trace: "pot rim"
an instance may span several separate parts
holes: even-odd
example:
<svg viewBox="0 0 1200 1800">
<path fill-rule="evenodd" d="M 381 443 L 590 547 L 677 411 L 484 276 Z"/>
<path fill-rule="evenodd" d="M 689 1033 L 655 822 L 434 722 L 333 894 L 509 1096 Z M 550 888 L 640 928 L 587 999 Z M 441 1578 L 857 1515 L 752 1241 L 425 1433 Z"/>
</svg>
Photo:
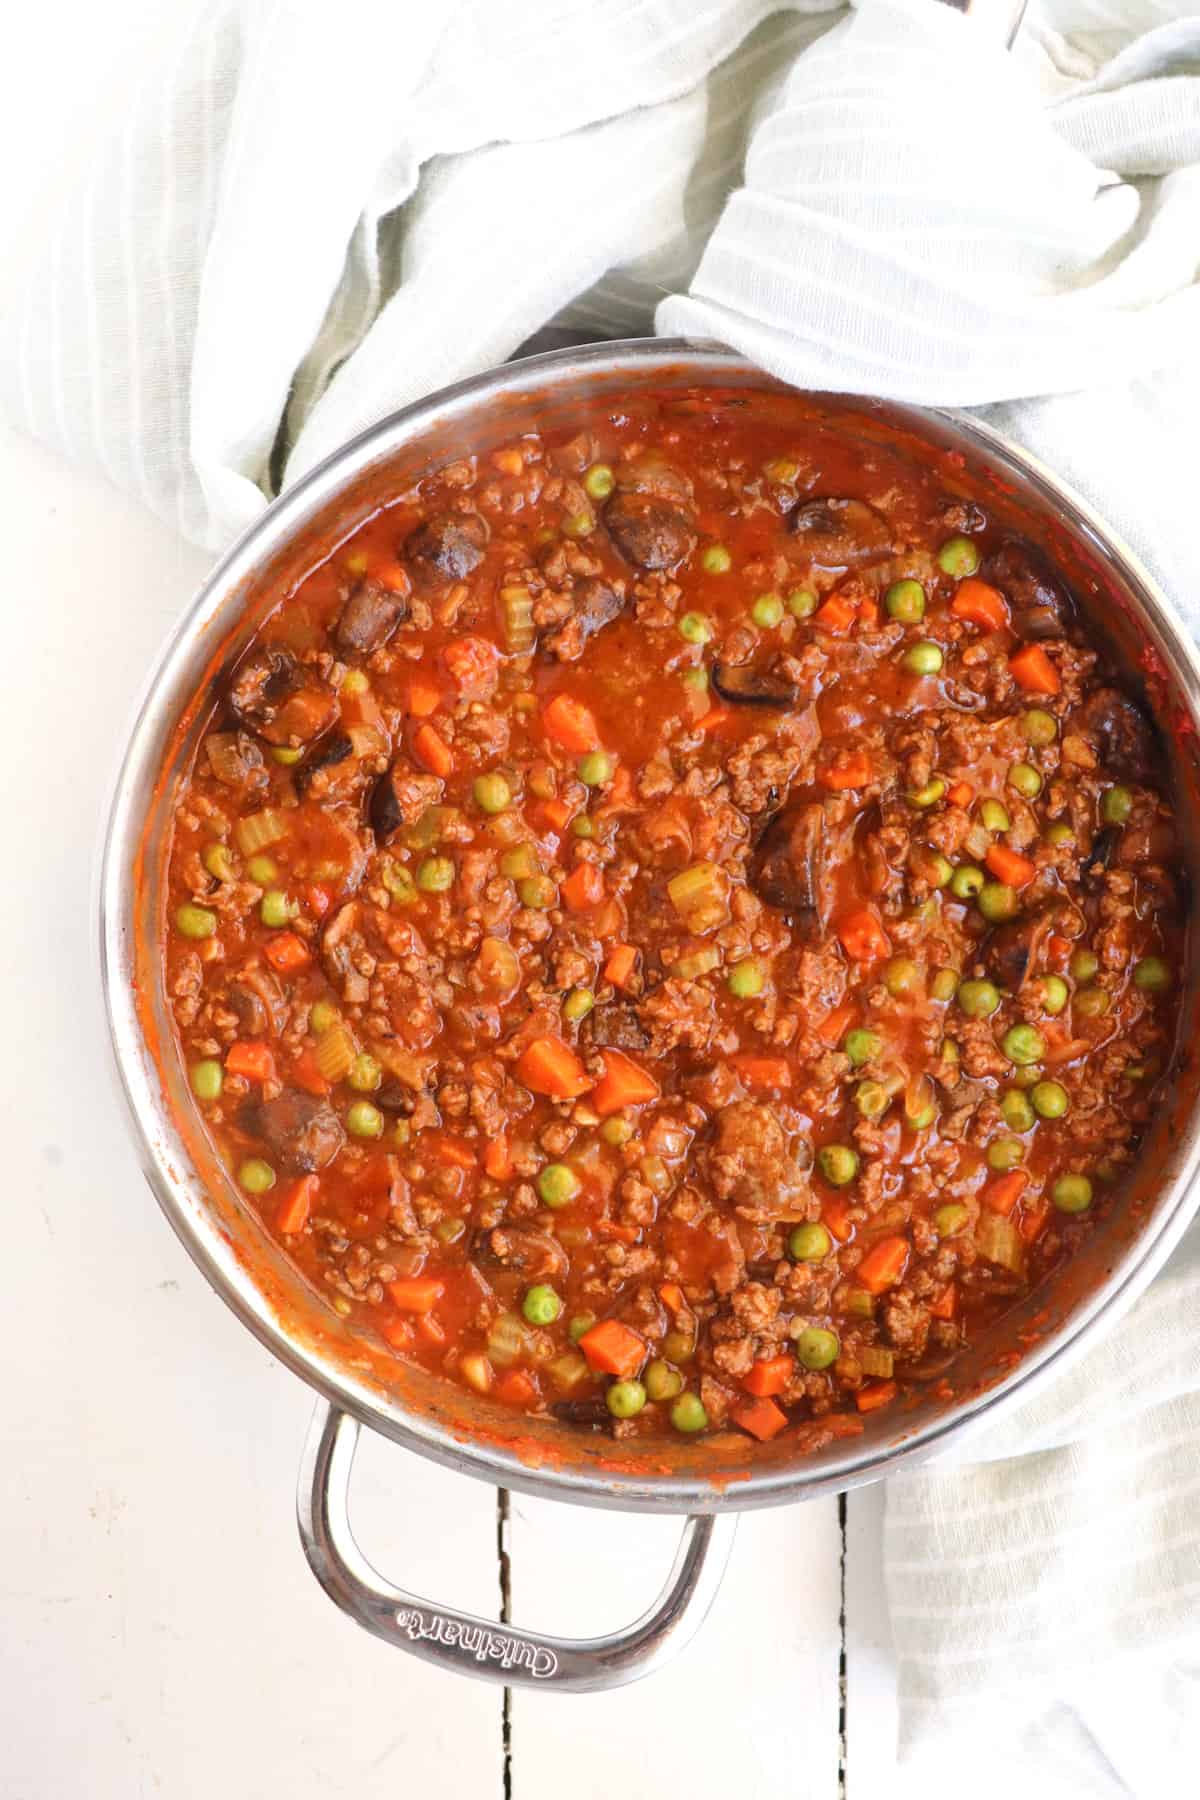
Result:
<svg viewBox="0 0 1200 1800">
<path fill-rule="evenodd" d="M 162 1136 L 166 1112 L 160 1085 L 146 1069 L 147 1051 L 126 966 L 132 922 L 131 876 L 143 821 L 138 780 L 156 754 L 164 695 L 178 666 L 224 600 L 240 590 L 324 507 L 370 467 L 384 461 L 436 422 L 451 422 L 481 402 L 532 387 L 558 371 L 579 377 L 690 370 L 698 381 L 744 375 L 756 365 L 724 346 L 686 339 L 638 338 L 557 350 L 483 371 L 387 415 L 313 468 L 275 500 L 221 558 L 175 626 L 144 683 L 115 787 L 104 838 L 99 887 L 99 951 L 104 1000 L 115 1066 L 144 1173 L 163 1213 L 210 1285 L 271 1354 L 331 1403 L 404 1446 L 461 1473 L 543 1497 L 621 1509 L 676 1513 L 750 1509 L 843 1491 L 930 1459 L 1059 1370 L 1139 1295 L 1177 1245 L 1200 1199 L 1194 1178 L 1200 1162 L 1200 1134 L 1194 1128 L 1181 1165 L 1169 1181 L 1170 1195 L 1115 1259 L 1112 1272 L 1007 1374 L 885 1448 L 847 1441 L 830 1466 L 806 1474 L 803 1460 L 725 1483 L 718 1473 L 661 1476 L 526 1462 L 499 1442 L 469 1439 L 431 1417 L 412 1412 L 288 1332 L 267 1296 L 235 1255 L 214 1216 L 184 1206 L 175 1168 L 182 1149 Z M 1085 501 L 1030 454 L 969 413 L 883 402 L 915 425 L 940 425 L 996 466 L 1015 474 L 1058 510 L 1134 593 L 1145 619 L 1157 629 L 1193 726 L 1200 729 L 1200 656 L 1158 585 L 1134 554 Z"/>
</svg>

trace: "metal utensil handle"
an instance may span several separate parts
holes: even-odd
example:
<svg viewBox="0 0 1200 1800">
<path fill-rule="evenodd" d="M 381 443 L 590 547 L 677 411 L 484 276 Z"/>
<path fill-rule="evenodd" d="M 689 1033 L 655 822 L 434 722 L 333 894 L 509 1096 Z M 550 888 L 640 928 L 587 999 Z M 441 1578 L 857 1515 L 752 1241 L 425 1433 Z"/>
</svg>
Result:
<svg viewBox="0 0 1200 1800">
<path fill-rule="evenodd" d="M 502 1684 L 578 1694 L 626 1684 L 654 1672 L 689 1642 L 705 1616 L 720 1585 L 736 1528 L 736 1515 L 688 1516 L 672 1570 L 654 1605 L 627 1629 L 593 1638 L 562 1638 L 491 1621 L 431 1602 L 385 1581 L 370 1565 L 355 1540 L 348 1517 L 348 1491 L 360 1426 L 350 1415 L 321 1399 L 316 1405 L 300 1469 L 297 1506 L 300 1535 L 309 1564 L 326 1593 L 357 1622 L 382 1639 L 443 1668 Z"/>
</svg>

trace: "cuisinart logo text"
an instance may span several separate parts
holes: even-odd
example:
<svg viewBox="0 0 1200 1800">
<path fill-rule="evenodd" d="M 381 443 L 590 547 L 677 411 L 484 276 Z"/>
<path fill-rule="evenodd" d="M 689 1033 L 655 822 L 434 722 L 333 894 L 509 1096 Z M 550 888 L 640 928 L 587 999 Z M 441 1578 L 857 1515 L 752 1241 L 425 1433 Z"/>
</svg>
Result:
<svg viewBox="0 0 1200 1800">
<path fill-rule="evenodd" d="M 480 1663 L 491 1661 L 499 1663 L 502 1669 L 523 1668 L 536 1678 L 547 1678 L 559 1667 L 556 1655 L 547 1648 L 516 1639 L 481 1625 L 466 1625 L 440 1615 L 412 1609 L 398 1609 L 395 1623 L 412 1639 L 428 1639 L 450 1647 L 460 1648 Z"/>
</svg>

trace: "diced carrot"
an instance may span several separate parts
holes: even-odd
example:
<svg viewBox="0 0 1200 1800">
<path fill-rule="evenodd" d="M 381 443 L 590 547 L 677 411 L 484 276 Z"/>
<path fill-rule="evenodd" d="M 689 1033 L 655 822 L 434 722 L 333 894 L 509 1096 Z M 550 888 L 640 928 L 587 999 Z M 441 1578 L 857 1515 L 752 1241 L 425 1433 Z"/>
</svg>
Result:
<svg viewBox="0 0 1200 1800">
<path fill-rule="evenodd" d="M 1027 1171 L 1015 1169 L 1001 1175 L 987 1184 L 982 1196 L 985 1203 L 994 1211 L 1006 1217 L 1011 1213 L 1028 1181 Z"/>
<path fill-rule="evenodd" d="M 990 630 L 1006 629 L 1010 621 L 1009 609 L 1004 597 L 996 588 L 976 577 L 968 577 L 961 582 L 950 607 L 952 615 Z"/>
<path fill-rule="evenodd" d="M 273 1055 L 269 1047 L 261 1041 L 235 1041 L 226 1053 L 225 1068 L 229 1074 L 260 1082 L 272 1081 L 275 1077 L 275 1064 Z"/>
<path fill-rule="evenodd" d="M 792 1068 L 785 1059 L 751 1054 L 738 1054 L 729 1059 L 739 1073 L 751 1086 L 777 1090 L 790 1087 L 792 1078 Z"/>
<path fill-rule="evenodd" d="M 408 1318 L 398 1317 L 383 1322 L 380 1327 L 381 1333 L 387 1342 L 395 1349 L 409 1349 L 415 1340 L 414 1326 Z"/>
<path fill-rule="evenodd" d="M 308 1093 L 321 1098 L 328 1094 L 330 1085 L 318 1067 L 313 1049 L 309 1047 L 304 1049 L 296 1059 L 290 1071 L 290 1080 Z"/>
<path fill-rule="evenodd" d="M 432 1312 L 419 1314 L 415 1321 L 417 1332 L 428 1341 L 436 1346 L 444 1345 L 447 1340 L 447 1333 L 445 1328 Z"/>
<path fill-rule="evenodd" d="M 327 912 L 331 903 L 331 895 L 329 889 L 322 885 L 313 883 L 306 888 L 306 895 L 310 909 L 317 918 L 323 918 Z"/>
<path fill-rule="evenodd" d="M 603 971 L 604 979 L 613 986 L 624 989 L 636 967 L 638 952 L 635 946 L 627 944 L 619 944 L 611 951 Z"/>
<path fill-rule="evenodd" d="M 730 1416 L 737 1425 L 760 1441 L 768 1441 L 787 1425 L 787 1416 L 771 1398 L 761 1397 L 739 1403 L 731 1409 Z"/>
<path fill-rule="evenodd" d="M 572 810 L 566 802 L 557 797 L 553 797 L 543 803 L 541 810 L 543 815 L 552 828 L 560 832 L 567 826 L 572 816 Z"/>
<path fill-rule="evenodd" d="M 407 702 L 409 714 L 418 718 L 428 718 L 436 712 L 442 703 L 442 691 L 440 686 L 431 676 L 417 669 L 410 675 L 407 685 Z"/>
<path fill-rule="evenodd" d="M 826 1046 L 835 1047 L 839 1043 L 855 1015 L 856 1009 L 853 1002 L 847 1002 L 829 1012 L 816 1029 L 816 1035 Z"/>
<path fill-rule="evenodd" d="M 311 1174 L 302 1177 L 292 1184 L 282 1200 L 276 1218 L 277 1229 L 283 1234 L 294 1235 L 302 1231 L 307 1221 L 318 1184 L 317 1177 Z"/>
<path fill-rule="evenodd" d="M 598 1235 L 606 1239 L 630 1245 L 636 1243 L 640 1234 L 637 1227 L 621 1224 L 610 1219 L 600 1219 L 596 1221 L 594 1229 Z"/>
<path fill-rule="evenodd" d="M 423 723 L 414 734 L 413 745 L 414 754 L 429 773 L 444 778 L 452 772 L 454 760 L 451 750 L 433 727 Z"/>
<path fill-rule="evenodd" d="M 864 751 L 841 751 L 834 761 L 820 770 L 817 778 L 822 785 L 831 791 L 841 791 L 865 787 L 872 778 L 871 762 Z"/>
<path fill-rule="evenodd" d="M 580 861 L 561 885 L 559 892 L 571 911 L 581 912 L 597 905 L 604 896 L 605 886 L 602 872 L 596 864 L 588 861 Z"/>
<path fill-rule="evenodd" d="M 311 953 L 306 942 L 293 932 L 278 932 L 268 941 L 264 949 L 264 954 L 273 967 L 280 973 L 290 973 L 306 966 L 311 959 Z"/>
<path fill-rule="evenodd" d="M 757 1397 L 773 1396 L 783 1391 L 795 1370 L 796 1365 L 792 1356 L 784 1354 L 757 1360 L 747 1375 L 742 1378 L 742 1386 L 746 1392 Z"/>
<path fill-rule="evenodd" d="M 1025 1243 L 1034 1243 L 1049 1219 L 1051 1208 L 1047 1201 L 1042 1199 L 1032 1204 L 1026 1204 L 1022 1209 L 1022 1215 L 1018 1223 L 1019 1234 Z"/>
<path fill-rule="evenodd" d="M 835 1239 L 843 1243 L 849 1240 L 854 1228 L 849 1217 L 849 1204 L 844 1196 L 835 1194 L 827 1197 L 822 1201 L 821 1210 L 822 1221 Z"/>
<path fill-rule="evenodd" d="M 497 1380 L 494 1390 L 496 1397 L 506 1404 L 523 1408 L 531 1407 L 539 1397 L 539 1389 L 533 1376 L 525 1370 L 509 1369 Z"/>
<path fill-rule="evenodd" d="M 954 1318 L 957 1306 L 957 1290 L 954 1282 L 949 1282 L 937 1299 L 928 1304 L 928 1310 L 931 1316 L 941 1320 L 950 1320 Z"/>
<path fill-rule="evenodd" d="M 720 706 L 712 706 L 696 722 L 696 728 L 700 731 L 708 734 L 718 730 L 732 720 L 735 716 L 731 708 Z"/>
<path fill-rule="evenodd" d="M 659 1296 L 663 1303 L 672 1314 L 676 1315 L 687 1310 L 685 1297 L 682 1288 L 678 1283 L 671 1281 L 664 1281 L 659 1288 Z"/>
<path fill-rule="evenodd" d="M 578 1346 L 592 1369 L 622 1378 L 635 1376 L 645 1360 L 647 1349 L 646 1341 L 636 1332 L 618 1320 L 609 1318 L 598 1322 L 580 1337 Z"/>
<path fill-rule="evenodd" d="M 565 1042 L 557 1037 L 547 1036 L 532 1040 L 516 1063 L 516 1075 L 530 1091 L 558 1098 L 574 1098 L 588 1091 L 594 1084 L 578 1058 Z"/>
<path fill-rule="evenodd" d="M 878 918 L 870 908 L 863 908 L 846 916 L 837 928 L 839 938 L 848 955 L 854 960 L 865 962 L 881 959 L 890 954 L 890 942 Z"/>
<path fill-rule="evenodd" d="M 838 633 L 848 630 L 858 616 L 857 608 L 854 602 L 844 596 L 835 593 L 831 595 L 815 613 L 812 620 L 813 624 L 831 632 Z"/>
<path fill-rule="evenodd" d="M 615 1050 L 603 1050 L 604 1075 L 591 1092 L 591 1105 L 602 1119 L 629 1106 L 644 1104 L 658 1097 L 660 1090 L 657 1082 L 630 1058 Z"/>
<path fill-rule="evenodd" d="M 371 571 L 372 579 L 392 591 L 406 593 L 410 590 L 410 582 L 407 573 L 402 564 L 395 560 L 386 560 Z"/>
<path fill-rule="evenodd" d="M 900 1236 L 889 1236 L 879 1240 L 869 1249 L 855 1272 L 855 1280 L 872 1295 L 877 1295 L 896 1284 L 904 1273 L 910 1252 L 909 1240 Z"/>
<path fill-rule="evenodd" d="M 1015 889 L 1020 889 L 1028 885 L 1036 875 L 1036 865 L 1030 860 L 1003 844 L 995 843 L 988 848 L 984 860 L 989 871 L 1001 882 Z"/>
<path fill-rule="evenodd" d="M 896 1396 L 897 1386 L 894 1380 L 871 1382 L 856 1394 L 856 1404 L 860 1413 L 868 1413 L 888 1405 Z"/>
<path fill-rule="evenodd" d="M 506 447 L 493 452 L 491 458 L 492 463 L 501 473 L 513 476 L 521 475 L 524 468 L 524 460 L 521 450 L 515 447 Z"/>
<path fill-rule="evenodd" d="M 600 820 L 628 810 L 634 804 L 632 776 L 629 770 L 623 766 L 619 766 L 615 772 L 604 800 L 594 811 L 594 816 Z"/>
<path fill-rule="evenodd" d="M 964 781 L 960 781 L 951 785 L 947 791 L 946 799 L 949 803 L 960 808 L 965 808 L 970 805 L 974 796 L 974 789 L 970 784 Z"/>
<path fill-rule="evenodd" d="M 1058 933 L 1052 933 L 1047 940 L 1047 950 L 1050 956 L 1057 962 L 1062 962 L 1069 954 L 1071 950 L 1071 941 Z"/>
<path fill-rule="evenodd" d="M 471 1170 L 477 1167 L 476 1155 L 469 1147 L 453 1137 L 442 1135 L 434 1139 L 431 1146 L 434 1155 L 444 1164 L 466 1170 Z M 429 1140 L 422 1138 L 423 1145 Z"/>
<path fill-rule="evenodd" d="M 547 735 L 564 748 L 578 754 L 601 748 L 598 727 L 590 710 L 579 701 L 561 692 L 553 698 L 543 713 L 543 722 Z"/>
<path fill-rule="evenodd" d="M 1062 685 L 1056 667 L 1040 644 L 1030 644 L 1009 659 L 1009 669 L 1015 681 L 1026 692 L 1048 695 L 1058 694 Z"/>
<path fill-rule="evenodd" d="M 865 597 L 858 603 L 857 610 L 859 621 L 868 629 L 876 629 L 881 621 L 877 603 L 869 597 Z"/>
<path fill-rule="evenodd" d="M 496 684 L 499 653 L 494 645 L 484 638 L 474 635 L 465 635 L 446 644 L 441 653 L 441 659 L 459 690 L 460 696 L 467 700 L 485 700 L 492 694 Z"/>
<path fill-rule="evenodd" d="M 492 1180 L 505 1180 L 512 1172 L 512 1162 L 507 1135 L 502 1134 L 490 1140 L 484 1154 L 484 1171 Z"/>
<path fill-rule="evenodd" d="M 386 1291 L 399 1311 L 421 1315 L 430 1312 L 445 1292 L 445 1284 L 439 1279 L 426 1277 L 410 1277 L 386 1283 Z"/>
</svg>

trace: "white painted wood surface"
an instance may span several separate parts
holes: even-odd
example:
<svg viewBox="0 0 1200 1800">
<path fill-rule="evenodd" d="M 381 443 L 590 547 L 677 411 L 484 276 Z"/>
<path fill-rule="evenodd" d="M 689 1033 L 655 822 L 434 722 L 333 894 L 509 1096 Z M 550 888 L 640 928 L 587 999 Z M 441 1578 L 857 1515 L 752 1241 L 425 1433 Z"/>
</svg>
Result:
<svg viewBox="0 0 1200 1800">
<path fill-rule="evenodd" d="M 34 776 L 29 795 L 5 791 L 6 874 L 0 890 L 6 1028 L 0 1035 L 0 1086 L 8 1118 L 0 1364 L 7 1375 L 0 1477 L 0 1795 L 5 1800 L 278 1799 L 434 1793 L 493 1800 L 716 1791 L 730 1743 L 738 1793 L 766 1800 L 833 1800 L 839 1791 L 842 1536 L 834 1501 L 744 1519 L 725 1587 L 699 1639 L 668 1672 L 618 1695 L 571 1699 L 515 1695 L 507 1714 L 500 1690 L 438 1675 L 367 1637 L 336 1612 L 308 1575 L 295 1534 L 292 1485 L 311 1401 L 213 1298 L 160 1217 L 138 1172 L 109 1072 L 97 985 L 91 867 L 111 777 L 143 674 L 207 563 L 107 486 L 0 428 L 6 695 L 0 714 L 0 768 Z M 92 135 L 116 118 L 169 22 L 157 0 L 67 1 L 7 21 L 8 86 L 0 120 L 0 259 L 85 166 Z M 365 1549 L 388 1574 L 431 1595 L 495 1615 L 501 1603 L 496 1496 L 368 1438 L 360 1451 L 352 1510 Z M 511 1617 L 566 1631 L 598 1630 L 635 1616 L 661 1582 L 677 1536 L 671 1522 L 571 1510 L 513 1496 L 509 1524 Z M 851 1499 L 848 1585 L 849 1800 L 888 1792 L 893 1716 L 873 1539 L 877 1507 Z"/>
</svg>

